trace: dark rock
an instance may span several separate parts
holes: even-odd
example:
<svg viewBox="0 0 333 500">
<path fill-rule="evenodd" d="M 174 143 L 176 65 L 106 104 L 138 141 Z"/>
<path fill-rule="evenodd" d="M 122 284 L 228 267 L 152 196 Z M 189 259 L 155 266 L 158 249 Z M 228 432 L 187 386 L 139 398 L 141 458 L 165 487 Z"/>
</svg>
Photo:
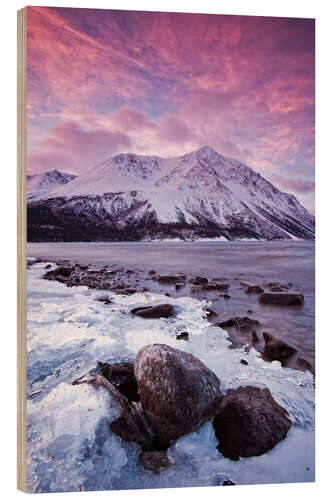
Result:
<svg viewBox="0 0 333 500">
<path fill-rule="evenodd" d="M 224 481 L 222 486 L 229 486 L 236 485 L 236 483 L 235 483 L 230 480 L 226 480 Z"/>
<path fill-rule="evenodd" d="M 53 270 L 49 271 L 43 275 L 43 279 L 52 280 L 54 280 L 59 277 L 63 277 L 68 278 L 71 274 L 72 271 L 70 267 L 68 267 L 60 266 Z"/>
<path fill-rule="evenodd" d="M 236 461 L 241 457 L 259 456 L 265 453 L 271 449 L 280 441 L 285 438 L 292 424 L 292 423 L 286 416 L 287 413 L 285 409 L 276 403 L 268 389 L 261 389 L 254 387 L 240 387 L 235 390 L 228 390 L 226 395 L 223 399 L 220 409 L 213 421 L 216 437 L 219 442 L 218 449 L 224 456 Z"/>
<path fill-rule="evenodd" d="M 242 359 L 241 358 L 240 363 L 244 365 L 248 365 L 248 362 L 246 360 Z"/>
<path fill-rule="evenodd" d="M 283 305 L 302 305 L 304 301 L 304 296 L 300 293 L 277 293 L 263 292 L 259 297 L 259 302 L 264 304 Z"/>
<path fill-rule="evenodd" d="M 139 443 L 143 451 L 148 451 L 153 449 L 154 437 L 154 433 L 140 404 L 135 402 L 130 404 L 127 399 L 120 393 L 118 389 L 103 376 L 95 373 L 89 373 L 74 381 L 73 385 L 85 383 L 93 385 L 97 389 L 103 389 L 108 391 L 111 395 L 113 403 L 117 410 L 118 414 L 110 424 L 110 430 L 115 434 L 127 441 Z"/>
<path fill-rule="evenodd" d="M 153 472 L 157 474 L 171 465 L 167 455 L 167 451 L 150 451 L 146 452 L 142 452 L 140 456 L 140 460 L 144 468 Z"/>
<path fill-rule="evenodd" d="M 188 280 L 191 283 L 195 285 L 204 285 L 208 284 L 208 279 L 204 277 L 197 276 L 195 277 L 189 277 Z"/>
<path fill-rule="evenodd" d="M 52 267 L 51 264 L 47 264 L 44 268 L 45 269 L 50 269 Z"/>
<path fill-rule="evenodd" d="M 296 353 L 298 349 L 296 349 L 284 341 L 276 338 L 266 332 L 263 332 L 264 341 L 265 341 L 264 355 L 273 360 L 283 361 Z"/>
<path fill-rule="evenodd" d="M 230 328 L 234 327 L 244 332 L 248 332 L 252 330 L 254 328 L 260 327 L 261 325 L 259 321 L 248 317 L 238 317 L 236 318 L 231 318 L 223 322 L 217 324 L 217 326 L 221 327 L 222 328 Z"/>
<path fill-rule="evenodd" d="M 153 344 L 143 347 L 138 353 L 135 364 L 135 374 L 138 384 L 141 404 L 156 434 L 156 445 L 162 446 L 166 443 L 192 431 L 214 416 L 222 400 L 222 395 L 220 391 L 220 382 L 214 373 L 210 370 L 197 358 L 187 353 L 163 344 Z"/>
<path fill-rule="evenodd" d="M 151 275 L 152 276 L 156 274 L 156 271 L 154 270 L 150 270 L 149 272 L 148 270 L 148 275 Z"/>
<path fill-rule="evenodd" d="M 143 307 L 139 307 L 131 310 L 130 312 L 135 315 L 138 316 L 145 318 L 159 318 L 164 317 L 166 318 L 172 316 L 173 312 L 173 306 L 170 304 L 162 304 L 155 306 Z"/>
<path fill-rule="evenodd" d="M 305 359 L 303 358 L 297 358 L 297 363 L 299 367 L 305 370 L 309 370 L 311 373 L 313 370 L 313 368 L 311 363 Z"/>
<path fill-rule="evenodd" d="M 114 293 L 122 295 L 132 295 L 138 292 L 136 291 L 138 290 L 131 288 L 127 288 L 115 287 L 117 288 L 113 288 L 110 290 Z"/>
<path fill-rule="evenodd" d="M 206 316 L 208 319 L 214 317 L 218 316 L 217 315 L 217 313 L 213 310 L 209 308 L 205 308 L 206 314 L 207 312 Z"/>
<path fill-rule="evenodd" d="M 170 293 L 166 292 L 165 291 L 165 296 L 170 297 L 171 296 Z"/>
<path fill-rule="evenodd" d="M 188 332 L 182 332 L 176 336 L 176 339 L 179 340 L 189 340 L 189 336 Z"/>
<path fill-rule="evenodd" d="M 223 297 L 226 299 L 228 299 L 232 297 L 228 294 L 224 294 Z"/>
<path fill-rule="evenodd" d="M 134 401 L 139 402 L 138 388 L 135 376 L 134 375 L 134 363 L 126 362 L 115 363 L 111 364 L 98 362 L 98 366 L 103 376 L 110 382 L 117 387 L 120 393 L 124 395 L 128 400 L 130 402 Z"/>
<path fill-rule="evenodd" d="M 157 279 L 158 282 L 164 284 L 173 284 L 185 282 L 183 275 L 179 275 L 175 276 L 159 276 Z"/>
<path fill-rule="evenodd" d="M 227 291 L 230 286 L 229 284 L 212 281 L 213 282 L 207 283 L 209 284 L 204 285 L 204 289 L 207 290 L 225 290 Z"/>
<path fill-rule="evenodd" d="M 248 293 L 260 293 L 264 292 L 264 289 L 259 285 L 251 285 L 247 287 L 246 286 L 245 292 Z"/>
<path fill-rule="evenodd" d="M 175 289 L 178 290 L 185 286 L 185 283 L 176 283 L 175 285 Z"/>
<path fill-rule="evenodd" d="M 248 312 L 247 313 L 251 314 L 254 312 L 250 309 L 246 311 Z"/>
<path fill-rule="evenodd" d="M 107 305 L 111 303 L 112 303 L 112 301 L 109 297 L 105 295 L 105 296 L 98 297 L 96 300 L 96 301 L 101 302 Z"/>
<path fill-rule="evenodd" d="M 204 286 L 202 285 L 191 285 L 189 290 L 190 290 L 191 293 L 200 292 L 202 292 L 204 290 Z"/>
<path fill-rule="evenodd" d="M 134 272 L 133 270 L 128 270 L 130 269 L 126 270 L 125 274 L 127 275 L 131 275 L 135 273 Z"/>
</svg>

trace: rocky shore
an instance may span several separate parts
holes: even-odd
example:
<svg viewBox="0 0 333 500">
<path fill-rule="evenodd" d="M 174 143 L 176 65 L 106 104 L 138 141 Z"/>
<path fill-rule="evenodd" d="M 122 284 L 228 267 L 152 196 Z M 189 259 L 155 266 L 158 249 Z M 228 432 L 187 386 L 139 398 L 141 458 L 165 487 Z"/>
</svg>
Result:
<svg viewBox="0 0 333 500">
<path fill-rule="evenodd" d="M 253 311 L 249 308 L 244 316 L 225 316 L 224 305 L 226 300 L 231 298 L 230 288 L 235 285 L 235 281 L 221 277 L 215 277 L 211 279 L 201 276 L 187 276 L 182 273 L 170 275 L 161 274 L 152 269 L 147 272 L 136 269 L 129 269 L 119 266 L 105 266 L 98 268 L 87 265 L 74 264 L 67 260 L 58 260 L 54 265 L 46 264 L 43 279 L 58 281 L 69 287 L 84 286 L 94 290 L 102 290 L 108 293 L 98 299 L 108 305 L 112 304 L 112 294 L 133 295 L 138 292 L 164 293 L 166 297 L 194 296 L 201 300 L 212 301 L 214 309 L 207 307 L 207 318 L 214 324 L 228 331 L 230 339 L 235 347 L 240 345 L 253 346 L 259 351 L 264 359 L 270 361 L 279 360 L 282 365 L 302 370 L 309 370 L 314 374 L 313 360 L 303 356 L 295 346 L 273 334 L 265 331 L 260 321 L 253 317 Z M 250 283 L 240 280 L 238 288 L 243 289 L 244 297 L 244 305 L 247 294 L 257 298 L 258 305 L 262 307 L 268 305 L 274 307 L 283 316 L 285 307 L 296 309 L 303 306 L 304 300 L 303 294 L 292 290 L 293 284 L 276 282 Z M 161 304 L 157 307 L 152 308 L 146 307 L 131 311 L 135 316 L 156 318 L 173 316 L 172 307 L 167 304 Z M 28 268 L 35 262 L 43 262 L 45 259 L 28 259 Z M 189 340 L 188 332 L 182 332 L 178 340 Z"/>
<path fill-rule="evenodd" d="M 301 423 L 290 410 L 290 406 L 281 404 L 281 395 L 276 399 L 266 383 L 264 369 L 261 373 L 263 380 L 253 377 L 253 355 L 249 351 L 253 346 L 265 361 L 288 367 L 292 361 L 299 370 L 314 372 L 310 361 L 302 357 L 298 349 L 284 340 L 263 330 L 261 322 L 255 318 L 251 309 L 247 309 L 247 315 L 223 315 L 223 307 L 217 307 L 231 300 L 235 284 L 230 278 L 175 274 L 159 274 L 157 270 L 144 271 L 109 265 L 97 268 L 91 265 L 82 265 L 63 260 L 52 263 L 43 259 L 28 259 L 27 268 L 34 266 L 42 271 L 38 278 L 46 292 L 46 281 L 57 282 L 74 297 L 70 290 L 80 286 L 80 293 L 85 293 L 83 287 L 98 293 L 89 294 L 91 304 L 96 304 L 101 314 L 112 318 L 114 304 L 118 300 L 129 305 L 120 313 L 126 320 L 156 325 L 151 341 L 142 343 L 132 359 L 114 358 L 112 351 L 103 350 L 92 358 L 96 365 L 66 380 L 74 387 L 88 387 L 103 398 L 109 395 L 111 403 L 107 431 L 123 443 L 136 443 L 140 450 L 136 464 L 156 477 L 175 466 L 172 449 L 175 442 L 202 428 L 209 421 L 216 439 L 216 457 L 236 462 L 245 457 L 263 456 L 286 438 L 294 424 Z M 205 351 L 196 349 L 195 355 L 185 351 L 198 341 L 190 328 L 175 330 L 173 346 L 155 340 L 159 329 L 177 319 L 180 313 L 176 300 L 187 297 L 205 300 L 197 320 L 213 326 L 217 337 L 221 327 L 221 339 L 229 331 L 229 338 L 235 341 L 226 350 L 219 363 L 227 365 L 229 353 L 233 360 L 232 350 L 239 345 L 239 339 L 243 339 L 243 351 L 229 375 L 237 380 L 238 372 L 242 374 L 237 385 L 225 386 L 223 366 L 205 364 L 201 357 Z M 306 297 L 294 290 L 291 283 L 264 282 L 252 283 L 240 281 L 235 285 L 243 291 L 244 298 L 251 296 L 261 308 L 267 306 L 266 300 L 275 308 L 301 308 Z M 238 483 L 230 474 L 216 484 L 231 485 Z M 43 394 L 39 391 L 31 393 L 31 400 L 37 402 Z M 157 302 L 163 294 L 166 299 Z M 270 298 L 263 301 L 264 293 Z M 80 321 L 87 321 L 85 314 Z M 82 348 L 86 345 L 82 336 Z"/>
</svg>

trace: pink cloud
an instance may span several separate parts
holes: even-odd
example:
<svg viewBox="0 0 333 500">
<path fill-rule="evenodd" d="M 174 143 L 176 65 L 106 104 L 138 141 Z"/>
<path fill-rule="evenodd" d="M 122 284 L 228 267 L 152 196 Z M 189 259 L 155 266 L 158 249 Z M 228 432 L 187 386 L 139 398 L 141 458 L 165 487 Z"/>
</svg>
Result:
<svg viewBox="0 0 333 500">
<path fill-rule="evenodd" d="M 274 183 L 278 184 L 281 188 L 286 190 L 290 192 L 302 193 L 302 194 L 314 192 L 315 187 L 315 183 L 311 181 L 307 180 L 292 178 L 284 178 L 278 174 L 272 173 L 269 176 Z"/>
<path fill-rule="evenodd" d="M 167 156 L 182 154 L 206 143 L 224 154 L 245 161 L 263 173 L 290 171 L 289 188 L 300 193 L 311 193 L 309 180 L 314 168 L 314 22 L 310 19 L 298 19 L 161 13 L 83 9 L 28 7 L 28 101 L 30 132 L 29 166 L 42 169 L 45 160 L 56 169 L 57 157 L 70 168 L 81 171 L 116 152 L 126 151 Z M 297 170 L 303 170 L 304 178 L 291 182 Z M 38 141 L 39 134 L 45 138 Z"/>
<path fill-rule="evenodd" d="M 80 172 L 98 162 L 103 160 L 107 157 L 126 149 L 130 148 L 131 142 L 127 135 L 120 131 L 112 132 L 103 129 L 91 130 L 82 130 L 75 122 L 63 122 L 54 126 L 51 130 L 49 136 L 42 140 L 37 151 L 32 151 L 28 156 L 28 168 L 29 172 L 50 170 L 52 168 L 63 168 L 76 172 Z"/>
</svg>

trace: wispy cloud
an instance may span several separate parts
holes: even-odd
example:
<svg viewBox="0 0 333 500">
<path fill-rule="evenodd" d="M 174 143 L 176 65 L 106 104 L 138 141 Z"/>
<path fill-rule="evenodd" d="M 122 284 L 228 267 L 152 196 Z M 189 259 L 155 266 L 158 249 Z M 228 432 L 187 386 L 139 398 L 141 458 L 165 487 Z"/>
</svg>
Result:
<svg viewBox="0 0 333 500">
<path fill-rule="evenodd" d="M 207 143 L 222 153 L 245 161 L 263 173 L 273 173 L 283 178 L 298 181 L 288 186 L 297 194 L 303 180 L 303 190 L 314 174 L 314 21 L 307 19 L 294 19 L 117 11 L 107 10 L 28 7 L 28 98 L 29 120 L 29 168 L 46 170 L 57 163 L 57 153 L 60 163 L 79 172 L 107 155 L 120 150 L 129 150 L 139 153 L 167 155 L 181 154 Z"/>
</svg>

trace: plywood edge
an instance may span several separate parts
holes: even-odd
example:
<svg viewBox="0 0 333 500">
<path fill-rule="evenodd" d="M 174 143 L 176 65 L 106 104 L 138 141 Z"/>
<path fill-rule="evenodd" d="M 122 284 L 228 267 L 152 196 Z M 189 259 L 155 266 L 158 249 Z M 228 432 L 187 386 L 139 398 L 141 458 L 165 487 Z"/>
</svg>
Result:
<svg viewBox="0 0 333 500">
<path fill-rule="evenodd" d="M 27 141 L 27 101 L 26 78 L 26 63 L 27 41 L 26 31 L 27 15 L 27 8 L 23 8 L 17 12 L 17 232 L 17 348 L 17 420 L 17 486 L 19 490 L 26 491 L 27 464 L 26 443 L 26 371 L 27 334 L 26 329 L 27 315 L 26 292 L 27 288 L 26 281 L 26 243 L 27 239 L 26 232 L 26 175 Z"/>
</svg>

